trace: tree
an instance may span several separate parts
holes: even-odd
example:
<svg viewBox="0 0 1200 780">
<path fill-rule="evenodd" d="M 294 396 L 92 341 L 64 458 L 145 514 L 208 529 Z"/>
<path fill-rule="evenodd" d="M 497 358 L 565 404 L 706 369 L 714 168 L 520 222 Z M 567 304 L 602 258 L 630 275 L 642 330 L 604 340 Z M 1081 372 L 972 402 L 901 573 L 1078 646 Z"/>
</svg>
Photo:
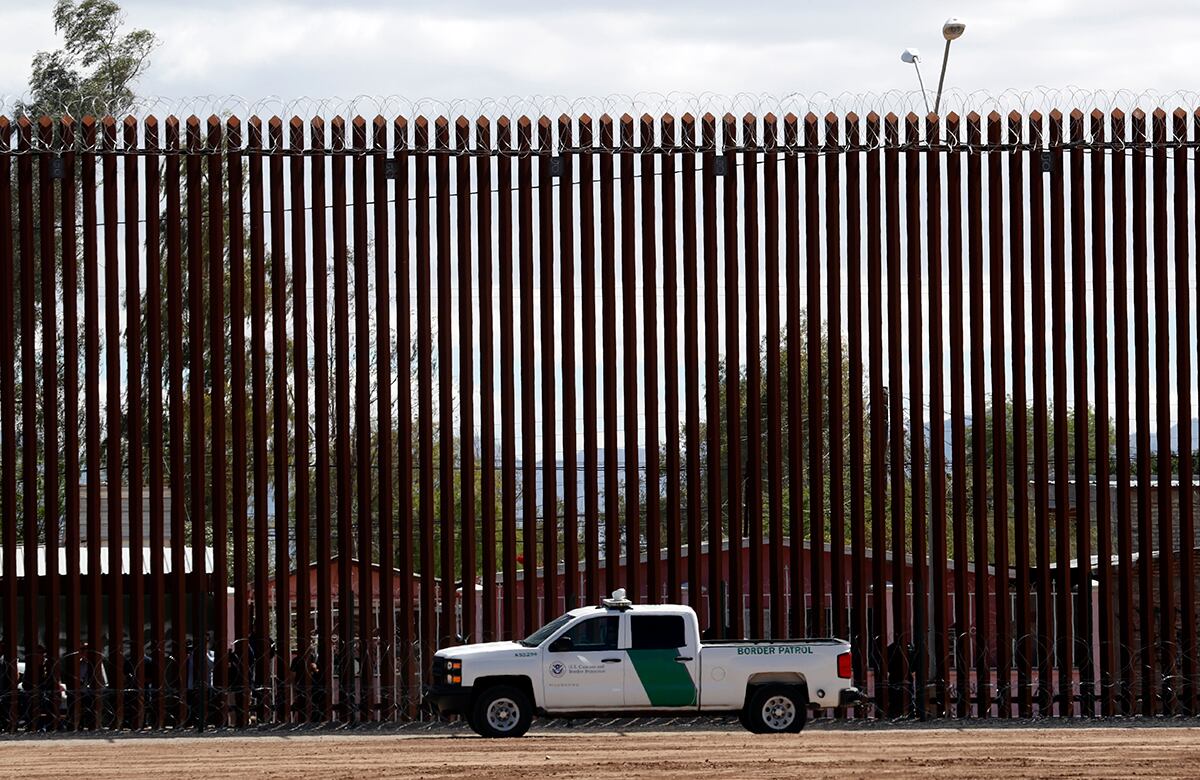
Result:
<svg viewBox="0 0 1200 780">
<path fill-rule="evenodd" d="M 762 436 L 759 442 L 749 442 L 747 369 L 739 366 L 741 395 L 739 406 L 743 485 L 743 500 L 754 487 L 749 481 L 747 460 L 752 446 L 758 447 L 762 467 L 759 486 L 763 499 L 762 523 L 767 523 L 768 468 L 767 432 L 772 425 L 779 425 L 781 434 L 782 514 L 786 526 L 793 500 L 797 501 L 805 517 L 804 528 L 808 528 L 809 495 L 807 438 L 812 425 L 808 406 L 807 311 L 801 310 L 795 331 L 800 334 L 796 355 L 800 392 L 799 425 L 803 439 L 800 468 L 803 477 L 800 485 L 792 485 L 788 479 L 791 451 L 788 444 L 792 419 L 788 406 L 790 374 L 790 343 L 786 327 L 780 332 L 780 396 L 783 401 L 777 421 L 769 412 L 766 341 L 760 346 L 759 377 L 760 396 L 758 406 Z M 871 409 L 865 370 L 861 387 L 851 386 L 848 346 L 843 339 L 839 375 L 843 400 L 841 442 L 832 442 L 830 436 L 831 410 L 825 409 L 821 419 L 822 452 L 828 454 L 833 446 L 840 446 L 845 454 L 842 479 L 845 486 L 843 514 L 849 517 L 850 477 L 849 446 L 852 422 L 849 412 L 849 397 L 856 392 L 863 398 L 862 428 L 864 445 L 864 480 L 869 483 L 871 471 L 869 456 Z M 726 398 L 729 367 L 723 360 L 718 370 L 717 394 L 720 411 L 721 447 L 718 464 L 723 500 L 728 503 L 728 428 Z M 829 399 L 829 331 L 823 326 L 819 342 L 821 373 L 819 382 L 822 398 Z M 825 538 L 830 539 L 830 470 L 824 469 L 823 492 L 826 503 Z M 707 474 L 710 459 L 705 445 L 707 424 L 702 420 L 699 430 L 701 472 Z M 687 461 L 686 427 L 681 427 L 679 435 L 681 468 Z M 864 515 L 871 517 L 870 493 L 864 496 Z M 666 503 L 665 478 L 658 488 L 662 505 Z M 750 535 L 750 518 L 743 516 L 743 532 Z M 687 501 L 686 480 L 681 479 L 681 499 Z M 705 502 L 705 475 L 697 501 Z M 660 448 L 660 463 L 666 464 L 666 444 Z M 848 544 L 850 528 L 847 522 L 845 530 Z M 886 459 L 883 470 L 889 470 Z M 907 425 L 903 433 L 907 440 Z"/>
<path fill-rule="evenodd" d="M 135 101 L 134 85 L 149 67 L 149 56 L 158 43 L 153 32 L 141 28 L 124 31 L 125 15 L 118 3 L 108 0 L 57 0 L 53 12 L 55 30 L 63 36 L 63 47 L 54 51 L 37 53 L 33 58 L 29 89 L 30 101 L 18 103 L 18 111 L 30 117 L 48 116 L 55 118 L 68 114 L 77 118 L 90 114 L 119 116 L 131 110 Z"/>
<path fill-rule="evenodd" d="M 872 516 L 870 491 L 864 488 L 871 483 L 870 443 L 872 434 L 869 386 L 865 373 L 862 387 L 851 387 L 847 345 L 843 342 L 840 376 L 842 387 L 842 442 L 830 441 L 830 415 L 837 412 L 825 407 L 821 422 L 822 452 L 828 454 L 833 446 L 842 446 L 845 470 L 842 475 L 846 505 L 842 509 L 844 516 L 849 517 L 849 499 L 852 491 L 859 490 L 863 493 L 864 515 L 869 523 Z M 807 516 L 810 485 L 808 480 L 807 445 L 802 446 L 800 468 L 803 475 L 800 486 L 792 486 L 788 480 L 790 451 L 788 440 L 791 429 L 788 405 L 789 359 L 787 331 L 781 333 L 780 362 L 780 395 L 784 402 L 779 414 L 782 443 L 782 516 L 787 519 L 792 500 L 800 501 L 801 511 Z M 852 421 L 848 412 L 851 393 L 859 393 L 863 400 L 862 436 L 864 444 L 862 468 L 863 482 L 862 486 L 851 484 L 849 443 Z M 1005 491 L 1010 519 L 1015 515 L 1017 467 L 1013 462 L 1015 409 L 1011 397 L 1004 400 L 1005 412 L 1007 466 Z M 970 520 L 977 494 L 973 481 L 973 450 L 972 419 L 965 420 L 965 453 L 966 503 L 963 509 L 968 548 L 973 551 L 973 527 Z M 912 527 L 911 451 L 913 430 L 906 416 L 901 429 L 892 431 L 885 422 L 883 434 L 886 439 L 898 434 L 902 438 L 905 508 L 909 535 Z M 718 464 L 724 500 L 728 501 L 727 471 L 728 455 L 726 392 L 729 366 L 723 362 L 719 369 L 718 391 L 722 437 Z M 1085 410 L 1092 475 L 1095 473 L 1096 434 L 1100 424 L 1106 424 L 1108 433 L 1110 470 L 1116 471 L 1115 428 L 1112 418 L 1100 422 L 1093 406 L 1087 406 Z M 989 519 L 995 489 L 992 469 L 995 452 L 990 443 L 993 426 L 993 403 L 989 396 L 983 421 L 986 450 L 986 477 L 982 499 L 987 502 Z M 746 368 L 741 368 L 740 403 L 743 494 L 755 488 L 749 483 L 746 460 L 752 443 L 748 440 Z M 808 377 L 807 338 L 801 338 L 797 346 L 799 353 L 798 377 L 802 385 L 800 415 L 803 437 L 811 430 L 807 393 Z M 829 332 L 823 327 L 819 344 L 821 368 L 820 391 L 827 405 L 829 397 Z M 946 472 L 947 516 L 952 510 L 953 479 L 950 448 L 951 439 L 947 421 L 929 421 L 926 425 L 946 425 L 944 468 Z M 761 428 L 765 433 L 775 420 L 768 418 L 767 369 L 764 350 L 760 363 L 760 400 Z M 1029 460 L 1023 480 L 1032 476 L 1034 406 L 1029 404 L 1024 415 Z M 1066 426 L 1070 453 L 1069 473 L 1074 474 L 1074 438 L 1077 410 L 1073 407 L 1067 410 Z M 759 488 L 763 496 L 763 522 L 767 515 L 766 435 L 757 444 L 764 467 Z M 832 507 L 829 503 L 831 474 L 825 468 L 823 489 L 826 501 L 825 538 L 830 539 Z M 892 496 L 889 480 L 882 515 L 885 519 L 885 540 L 891 546 L 890 512 Z M 1049 466 L 1053 473 L 1054 436 L 1053 411 L 1051 407 L 1047 412 L 1050 424 L 1047 430 L 1047 448 L 1051 455 Z M 702 472 L 707 472 L 710 459 L 705 447 L 705 425 L 702 421 L 700 428 L 701 451 L 698 455 Z M 686 463 L 686 429 L 680 429 L 681 463 Z M 884 474 L 890 474 L 891 447 L 885 445 Z M 930 468 L 928 427 L 924 436 L 926 469 Z M 1015 526 L 1009 522 L 1009 550 L 1015 550 Z M 802 311 L 798 327 L 801 333 L 807 333 L 806 313 Z M 661 502 L 666 502 L 665 479 L 657 486 Z M 845 544 L 851 543 L 849 522 L 844 524 Z M 743 533 L 750 535 L 749 517 L 744 516 Z M 1028 493 L 1030 517 L 1033 512 L 1033 493 L 1032 489 Z M 926 512 L 934 511 L 932 497 L 927 496 Z M 659 453 L 660 463 L 666 463 L 665 443 Z M 989 520 L 989 555 L 996 541 L 991 537 Z M 687 501 L 686 484 L 681 484 L 682 500 Z M 806 518 L 803 525 L 806 539 L 810 523 Z M 705 502 L 703 483 L 698 501 Z M 721 508 L 727 519 L 728 504 Z M 886 405 L 882 413 L 886 421 L 888 414 Z M 1155 457 L 1152 468 L 1158 469 Z"/>
<path fill-rule="evenodd" d="M 125 30 L 125 16 L 118 4 L 109 0 L 58 0 L 52 10 L 56 31 L 63 36 L 63 46 L 58 50 L 38 52 L 33 58 L 27 99 L 17 103 L 15 113 L 34 121 L 44 116 L 57 120 L 67 115 L 77 118 L 97 112 L 119 114 L 131 111 L 135 101 L 134 86 L 149 66 L 149 55 L 158 43 L 154 35 L 146 29 Z M 57 224 L 59 212 L 57 197 L 48 214 L 42 215 L 40 198 L 34 197 L 31 214 L 34 258 L 41 258 L 41 225 L 43 218 Z M 32 283 L 35 332 L 27 336 L 40 343 L 42 336 L 42 272 L 35 266 Z M 18 263 L 14 288 L 11 293 L 15 343 L 25 338 L 21 321 L 21 267 Z M 32 381 L 40 406 L 43 402 L 44 355 L 37 349 Z M 83 280 L 78 268 L 82 254 L 66 259 L 59 244 L 55 249 L 56 277 L 60 279 L 68 262 L 76 265 L 76 279 Z M 60 396 L 57 403 L 62 404 L 64 354 L 61 340 L 55 357 Z M 85 195 L 78 180 L 74 181 L 77 222 Z M 39 448 L 38 482 L 40 495 L 45 470 L 40 463 L 45 454 Z M 20 225 L 18 198 L 13 198 L 12 225 Z M 33 166 L 33 192 L 41 190 L 38 166 Z M 59 489 L 65 486 L 64 458 L 59 460 Z M 19 257 L 18 229 L 13 231 L 13 257 Z M 13 166 L 11 187 L 16 191 L 19 166 Z M 22 398 L 17 394 L 17 419 L 21 419 Z M 82 353 L 72 356 L 82 365 Z M 44 504 L 39 502 L 39 517 L 44 511 Z M 77 340 L 82 351 L 83 338 Z"/>
</svg>

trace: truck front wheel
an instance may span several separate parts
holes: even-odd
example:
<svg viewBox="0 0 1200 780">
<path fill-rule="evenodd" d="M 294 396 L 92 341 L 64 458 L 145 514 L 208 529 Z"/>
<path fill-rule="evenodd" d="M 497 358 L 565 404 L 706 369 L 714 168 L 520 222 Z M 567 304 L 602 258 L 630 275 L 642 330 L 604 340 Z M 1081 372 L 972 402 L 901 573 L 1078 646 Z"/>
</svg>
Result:
<svg viewBox="0 0 1200 780">
<path fill-rule="evenodd" d="M 469 724 L 479 735 L 491 738 L 523 736 L 530 727 L 533 714 L 533 706 L 527 695 L 519 689 L 505 685 L 496 685 L 487 689 L 479 695 L 473 706 Z"/>
<path fill-rule="evenodd" d="M 757 689 L 749 698 L 743 711 L 743 723 L 750 732 L 763 734 L 776 733 L 799 733 L 805 725 L 807 703 L 797 687 L 768 685 Z"/>
</svg>

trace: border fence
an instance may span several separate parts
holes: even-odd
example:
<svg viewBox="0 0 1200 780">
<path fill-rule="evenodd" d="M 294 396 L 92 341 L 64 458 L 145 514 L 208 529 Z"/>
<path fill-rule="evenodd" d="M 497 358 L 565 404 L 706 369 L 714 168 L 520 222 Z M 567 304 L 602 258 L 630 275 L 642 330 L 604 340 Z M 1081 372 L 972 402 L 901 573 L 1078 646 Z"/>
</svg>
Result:
<svg viewBox="0 0 1200 780">
<path fill-rule="evenodd" d="M 707 636 L 849 637 L 866 702 L 836 716 L 1001 717 L 1195 714 L 1197 691 L 1195 519 L 1197 272 L 1200 110 L 923 116 L 886 115 L 403 118 L 0 119 L 0 419 L 0 726 L 13 730 L 390 721 L 416 717 L 435 649 L 459 642 L 521 637 L 558 613 L 625 586 L 635 601 L 678 600 L 696 607 Z"/>
</svg>

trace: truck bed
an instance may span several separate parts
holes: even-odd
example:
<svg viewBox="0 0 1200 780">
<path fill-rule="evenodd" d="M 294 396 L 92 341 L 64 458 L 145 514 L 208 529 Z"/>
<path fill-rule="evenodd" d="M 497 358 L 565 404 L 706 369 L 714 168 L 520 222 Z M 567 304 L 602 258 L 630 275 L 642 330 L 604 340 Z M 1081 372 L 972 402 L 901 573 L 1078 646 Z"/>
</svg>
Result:
<svg viewBox="0 0 1200 780">
<path fill-rule="evenodd" d="M 831 637 L 822 637 L 820 638 L 764 639 L 701 639 L 701 646 L 717 646 L 777 644 L 807 644 L 820 645 L 841 644 L 845 641 Z"/>
<path fill-rule="evenodd" d="M 837 678 L 837 656 L 850 650 L 844 640 L 822 639 L 759 640 L 703 642 L 700 647 L 700 709 L 716 711 L 740 708 L 745 701 L 747 686 L 760 676 L 777 681 L 785 681 L 792 676 L 806 684 L 810 703 L 820 707 L 837 707 L 839 692 L 850 683 Z"/>
</svg>

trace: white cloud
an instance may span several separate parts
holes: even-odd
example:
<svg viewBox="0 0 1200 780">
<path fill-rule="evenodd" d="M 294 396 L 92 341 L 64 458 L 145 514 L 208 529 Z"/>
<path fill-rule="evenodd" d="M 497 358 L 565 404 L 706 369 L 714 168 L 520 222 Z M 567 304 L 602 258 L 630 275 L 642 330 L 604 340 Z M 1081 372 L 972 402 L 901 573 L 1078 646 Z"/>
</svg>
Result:
<svg viewBox="0 0 1200 780">
<path fill-rule="evenodd" d="M 896 56 L 905 45 L 925 50 L 928 81 L 935 80 L 941 46 L 940 22 L 951 11 L 969 20 L 968 32 L 955 47 L 947 85 L 991 91 L 1077 84 L 1095 88 L 1175 89 L 1198 64 L 1193 42 L 1200 31 L 1200 20 L 1189 3 L 1153 0 L 1132 7 L 1110 0 L 1086 3 L 1081 0 L 984 2 L 965 0 L 951 7 L 875 2 L 817 7 L 776 1 L 731 3 L 636 2 L 621 0 L 606 5 L 460 2 L 435 5 L 413 3 L 215 2 L 183 9 L 176 4 L 125 0 L 129 24 L 151 28 L 162 41 L 140 91 L 167 97 L 237 94 L 251 100 L 267 96 L 402 95 L 443 99 L 542 94 L 589 96 L 655 91 L 784 93 L 853 92 L 914 88 L 913 76 Z M 0 93 L 23 92 L 32 54 L 55 45 L 49 8 L 0 8 Z"/>
</svg>

